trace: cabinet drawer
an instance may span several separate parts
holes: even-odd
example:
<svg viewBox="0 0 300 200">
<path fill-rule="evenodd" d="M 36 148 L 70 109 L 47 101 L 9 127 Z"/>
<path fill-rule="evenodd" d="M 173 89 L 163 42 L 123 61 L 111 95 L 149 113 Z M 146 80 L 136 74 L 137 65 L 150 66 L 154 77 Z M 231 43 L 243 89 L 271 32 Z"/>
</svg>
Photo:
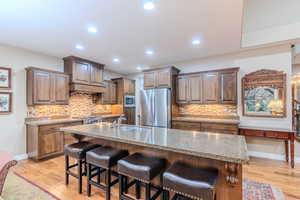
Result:
<svg viewBox="0 0 300 200">
<path fill-rule="evenodd" d="M 238 131 L 236 130 L 225 130 L 219 129 L 209 128 L 205 128 L 201 127 L 201 131 L 206 132 L 218 133 L 227 134 L 238 134 Z"/>
<path fill-rule="evenodd" d="M 59 128 L 64 127 L 64 124 L 53 124 L 51 125 L 43 125 L 39 127 L 39 129 L 40 133 L 45 134 L 49 134 L 47 133 L 59 131 Z"/>
<path fill-rule="evenodd" d="M 289 137 L 289 133 L 281 132 L 266 131 L 265 132 L 265 136 L 267 137 L 281 139 L 288 139 Z"/>
<path fill-rule="evenodd" d="M 229 124 L 224 124 L 208 123 L 202 123 L 201 126 L 201 128 L 208 129 L 224 130 L 227 131 L 237 131 L 238 128 L 237 125 Z"/>
<path fill-rule="evenodd" d="M 249 136 L 253 136 L 264 137 L 264 131 L 262 130 L 256 130 L 246 129 L 242 129 L 240 133 L 242 135 Z"/>
<path fill-rule="evenodd" d="M 198 122 L 187 122 L 177 121 L 173 121 L 172 124 L 172 128 L 176 129 L 187 130 L 200 131 L 200 123 Z"/>
</svg>

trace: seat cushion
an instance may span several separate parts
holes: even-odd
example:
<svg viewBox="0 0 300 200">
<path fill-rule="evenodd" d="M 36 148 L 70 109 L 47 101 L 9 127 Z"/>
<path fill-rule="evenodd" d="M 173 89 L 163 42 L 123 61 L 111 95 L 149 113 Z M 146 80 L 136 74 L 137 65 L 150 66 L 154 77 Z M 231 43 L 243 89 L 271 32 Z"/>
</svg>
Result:
<svg viewBox="0 0 300 200">
<path fill-rule="evenodd" d="M 80 142 L 71 144 L 69 145 L 65 145 L 64 150 L 65 155 L 67 155 L 73 157 L 77 159 L 84 159 L 87 151 L 88 151 L 95 148 L 100 146 L 101 145 L 94 144 L 84 141 L 85 142 Z"/>
<path fill-rule="evenodd" d="M 165 166 L 165 159 L 147 156 L 139 153 L 135 153 L 118 161 L 118 172 L 121 174 L 132 177 L 141 181 L 145 182 L 149 182 L 163 170 Z"/>
<path fill-rule="evenodd" d="M 163 187 L 166 189 L 177 192 L 177 193 L 182 194 L 191 198 L 195 197 L 200 199 L 202 198 L 206 200 L 214 200 L 215 186 L 218 176 L 218 170 L 213 168 L 202 168 L 194 167 L 178 162 L 177 162 L 168 169 L 163 174 Z"/>
<path fill-rule="evenodd" d="M 98 147 L 87 152 L 86 155 L 86 159 L 87 163 L 90 163 L 96 166 L 108 169 L 116 165 L 118 160 L 119 160 L 124 157 L 128 156 L 128 151 L 116 149 L 117 148 L 107 147 Z"/>
</svg>

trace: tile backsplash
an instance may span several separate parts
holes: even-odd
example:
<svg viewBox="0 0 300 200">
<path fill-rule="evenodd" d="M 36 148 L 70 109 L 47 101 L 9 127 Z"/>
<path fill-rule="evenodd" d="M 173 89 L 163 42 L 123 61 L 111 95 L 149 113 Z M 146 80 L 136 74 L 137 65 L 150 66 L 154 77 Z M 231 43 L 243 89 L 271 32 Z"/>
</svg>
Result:
<svg viewBox="0 0 300 200">
<path fill-rule="evenodd" d="M 91 115 L 94 113 L 111 113 L 112 111 L 112 106 L 110 105 L 98 105 L 93 102 L 92 95 L 80 93 L 72 93 L 70 97 L 69 105 L 50 105 L 36 106 L 32 106 L 28 107 L 28 117 L 43 117 L 64 116 L 70 116 L 74 117 L 79 116 L 86 116 Z"/>
<path fill-rule="evenodd" d="M 207 104 L 199 105 L 195 104 L 192 104 L 188 105 L 183 105 L 179 106 L 178 110 L 178 114 L 181 115 L 196 115 L 215 116 L 231 116 L 236 117 L 237 115 L 237 106 L 233 105 L 229 105 L 213 104 Z"/>
</svg>

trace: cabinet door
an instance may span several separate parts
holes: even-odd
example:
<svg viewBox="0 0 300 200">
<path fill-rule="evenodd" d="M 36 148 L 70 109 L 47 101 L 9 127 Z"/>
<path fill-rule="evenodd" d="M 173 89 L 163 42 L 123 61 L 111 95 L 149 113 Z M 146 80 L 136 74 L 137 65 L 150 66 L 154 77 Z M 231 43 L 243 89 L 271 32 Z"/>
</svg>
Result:
<svg viewBox="0 0 300 200">
<path fill-rule="evenodd" d="M 219 85 L 218 72 L 207 72 L 209 73 L 205 73 L 203 77 L 203 97 L 204 103 L 218 103 L 219 101 Z"/>
<path fill-rule="evenodd" d="M 237 95 L 236 86 L 237 88 L 237 73 L 235 72 L 221 72 L 219 73 L 220 79 L 220 97 L 221 103 L 228 104 L 235 104 L 237 103 L 236 99 Z"/>
<path fill-rule="evenodd" d="M 103 70 L 96 65 L 95 64 L 91 64 L 90 67 L 91 74 L 90 75 L 90 85 L 101 86 L 103 86 Z"/>
<path fill-rule="evenodd" d="M 156 73 L 157 79 L 157 83 L 156 87 L 159 88 L 171 88 L 171 73 L 169 69 L 163 69 L 165 70 L 160 70 L 156 72 L 157 74 Z"/>
<path fill-rule="evenodd" d="M 156 72 L 152 71 L 150 72 L 145 72 L 144 75 L 144 88 L 147 89 L 151 89 L 156 87 Z"/>
<path fill-rule="evenodd" d="M 55 100 L 55 104 L 68 104 L 69 102 L 69 76 L 64 74 L 53 74 L 54 82 Z"/>
<path fill-rule="evenodd" d="M 177 100 L 176 98 L 177 103 L 181 104 L 184 103 L 188 103 L 187 90 L 188 92 L 188 78 L 186 77 L 177 77 Z"/>
<path fill-rule="evenodd" d="M 189 88 L 188 93 L 188 99 L 189 103 L 193 103 L 198 104 L 202 103 L 202 76 L 201 74 L 199 75 L 190 77 L 189 79 L 189 83 L 188 88 Z"/>
<path fill-rule="evenodd" d="M 135 81 L 127 79 L 124 79 L 124 94 L 129 95 L 135 95 Z"/>
<path fill-rule="evenodd" d="M 116 89 L 116 85 L 117 84 L 113 83 L 108 84 L 110 85 L 110 104 L 117 104 L 117 96 Z"/>
<path fill-rule="evenodd" d="M 52 104 L 50 103 L 54 100 L 53 97 L 53 89 L 51 86 L 52 79 L 51 78 L 51 73 L 43 71 L 34 71 L 34 81 L 33 85 L 34 89 L 34 93 L 33 97 L 34 99 L 33 103 L 36 104 Z"/>
<path fill-rule="evenodd" d="M 135 125 L 135 108 L 125 108 L 124 113 L 127 120 L 126 119 L 126 124 L 133 125 Z"/>
<path fill-rule="evenodd" d="M 73 67 L 72 81 L 75 83 L 85 84 L 89 84 L 90 82 L 90 64 L 88 63 L 83 62 L 79 61 L 75 61 Z"/>
<path fill-rule="evenodd" d="M 102 95 L 101 98 L 101 103 L 104 104 L 110 104 L 110 84 L 108 82 L 104 82 L 105 87 L 104 92 L 100 95 Z"/>
<path fill-rule="evenodd" d="M 135 81 L 134 80 L 130 80 L 129 87 L 129 92 L 131 95 L 135 95 Z"/>
<path fill-rule="evenodd" d="M 63 135 L 61 132 L 55 131 L 50 131 L 48 132 L 42 132 L 38 134 L 40 134 L 39 141 L 40 141 L 39 146 L 40 157 L 44 157 L 50 154 L 62 153 L 63 151 L 63 144 L 64 140 Z"/>
</svg>

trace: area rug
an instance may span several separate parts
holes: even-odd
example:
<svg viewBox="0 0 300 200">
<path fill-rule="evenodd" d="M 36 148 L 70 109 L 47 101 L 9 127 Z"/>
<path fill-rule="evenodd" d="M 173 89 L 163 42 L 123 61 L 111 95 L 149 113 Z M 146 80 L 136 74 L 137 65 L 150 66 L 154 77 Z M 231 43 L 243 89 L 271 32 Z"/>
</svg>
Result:
<svg viewBox="0 0 300 200">
<path fill-rule="evenodd" d="M 24 177 L 16 173 L 9 173 L 5 182 L 4 188 L 1 197 L 5 200 L 58 200 L 60 199 L 56 197 L 52 194 L 46 190 L 35 184 Z"/>
<path fill-rule="evenodd" d="M 244 179 L 243 184 L 243 200 L 284 200 L 284 195 L 280 188 L 277 187 L 273 185 L 267 183 L 263 183 L 251 181 Z"/>
</svg>

